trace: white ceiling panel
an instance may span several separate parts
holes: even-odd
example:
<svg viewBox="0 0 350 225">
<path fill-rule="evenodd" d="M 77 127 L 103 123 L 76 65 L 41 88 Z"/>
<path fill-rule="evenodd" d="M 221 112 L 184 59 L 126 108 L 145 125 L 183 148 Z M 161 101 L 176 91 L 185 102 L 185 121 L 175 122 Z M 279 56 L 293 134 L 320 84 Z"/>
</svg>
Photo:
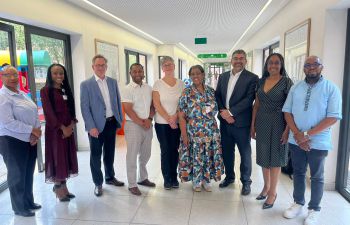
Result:
<svg viewBox="0 0 350 225">
<path fill-rule="evenodd" d="M 165 44 L 177 44 L 180 42 L 196 54 L 205 53 L 228 53 L 233 46 L 242 35 L 269 0 L 184 0 L 180 1 L 172 0 L 90 0 L 90 2 L 158 39 Z M 239 43 L 243 43 L 247 40 L 281 9 L 291 0 L 273 0 L 269 6 L 247 33 Z M 118 23 L 115 19 L 111 18 L 98 11 L 81 0 L 67 0 L 111 21 Z M 207 45 L 195 45 L 194 40 L 197 37 L 207 37 Z M 119 24 L 133 32 L 142 36 L 145 36 L 123 25 Z"/>
</svg>

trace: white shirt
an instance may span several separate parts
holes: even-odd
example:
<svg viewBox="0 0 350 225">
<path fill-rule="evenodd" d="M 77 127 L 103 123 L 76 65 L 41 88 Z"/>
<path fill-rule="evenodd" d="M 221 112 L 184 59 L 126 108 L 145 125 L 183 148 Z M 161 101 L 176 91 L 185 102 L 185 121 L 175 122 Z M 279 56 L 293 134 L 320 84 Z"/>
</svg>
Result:
<svg viewBox="0 0 350 225">
<path fill-rule="evenodd" d="M 94 74 L 96 81 L 97 82 L 103 98 L 106 108 L 106 118 L 111 117 L 113 116 L 113 112 L 111 106 L 110 96 L 106 79 L 107 78 L 105 75 L 105 78 L 103 80 L 99 78 L 96 74 Z"/>
<path fill-rule="evenodd" d="M 40 123 L 38 118 L 38 114 L 37 107 L 33 101 L 24 93 L 20 91 L 17 93 L 10 91 L 4 84 L 0 90 L 0 136 L 10 136 L 25 142 L 30 142 L 30 135 L 34 126 L 36 128 L 40 127 Z"/>
<path fill-rule="evenodd" d="M 152 101 L 152 87 L 147 84 L 143 83 L 141 86 L 132 81 L 122 90 L 121 95 L 121 101 L 127 103 L 132 103 L 133 105 L 133 109 L 139 118 L 143 119 L 147 119 L 149 116 L 150 112 L 150 108 Z M 128 117 L 127 113 L 126 116 L 126 120 L 127 120 L 131 121 L 132 119 Z"/>
<path fill-rule="evenodd" d="M 231 108 L 229 106 L 229 102 L 234 89 L 238 79 L 239 79 L 239 77 L 243 70 L 235 74 L 234 75 L 231 69 L 230 75 L 230 79 L 229 77 L 227 92 L 226 97 L 226 101 L 225 105 L 226 109 L 227 109 Z"/>
<path fill-rule="evenodd" d="M 169 86 L 166 82 L 161 79 L 157 81 L 156 81 L 153 87 L 153 91 L 157 91 L 159 93 L 160 97 L 160 102 L 162 106 L 168 114 L 168 115 L 172 115 L 176 114 L 179 100 L 180 97 L 184 88 L 184 84 L 182 80 L 176 79 L 176 84 L 173 86 Z M 161 124 L 168 124 L 168 122 L 157 112 L 156 111 L 155 118 L 155 122 Z"/>
</svg>

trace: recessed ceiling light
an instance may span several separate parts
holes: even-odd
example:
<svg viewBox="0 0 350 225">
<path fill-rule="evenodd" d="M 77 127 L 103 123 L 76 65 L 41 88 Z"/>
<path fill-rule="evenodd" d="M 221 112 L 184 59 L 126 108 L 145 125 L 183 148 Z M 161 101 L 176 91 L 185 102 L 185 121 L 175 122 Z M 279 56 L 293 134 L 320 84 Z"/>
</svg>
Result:
<svg viewBox="0 0 350 225">
<path fill-rule="evenodd" d="M 238 44 L 242 39 L 245 35 L 255 23 L 258 19 L 271 3 L 274 0 L 269 0 L 264 6 L 259 13 L 254 19 L 252 22 L 240 37 L 233 46 L 228 53 L 228 55 L 232 55 L 231 54 Z"/>
</svg>

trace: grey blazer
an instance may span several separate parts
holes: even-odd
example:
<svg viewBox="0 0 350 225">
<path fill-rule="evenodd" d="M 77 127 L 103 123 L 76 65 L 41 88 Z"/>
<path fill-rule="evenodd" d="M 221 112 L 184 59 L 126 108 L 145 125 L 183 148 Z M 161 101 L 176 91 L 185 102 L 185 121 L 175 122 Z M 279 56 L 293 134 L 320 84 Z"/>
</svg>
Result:
<svg viewBox="0 0 350 225">
<path fill-rule="evenodd" d="M 106 107 L 104 102 L 103 97 L 96 80 L 94 75 L 90 78 L 82 82 L 80 86 L 80 90 L 81 110 L 85 125 L 86 131 L 90 131 L 93 128 L 97 128 L 99 132 L 103 131 L 106 121 Z M 120 128 L 123 120 L 121 101 L 118 85 L 116 80 L 112 78 L 106 76 L 107 82 L 113 114 L 116 119 L 118 124 L 118 128 Z"/>
</svg>

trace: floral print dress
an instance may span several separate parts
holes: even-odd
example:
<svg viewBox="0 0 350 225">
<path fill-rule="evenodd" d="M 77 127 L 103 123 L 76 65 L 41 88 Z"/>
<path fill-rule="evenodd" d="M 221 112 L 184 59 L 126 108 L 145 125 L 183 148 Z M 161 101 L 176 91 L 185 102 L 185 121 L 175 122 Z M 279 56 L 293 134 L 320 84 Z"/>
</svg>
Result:
<svg viewBox="0 0 350 225">
<path fill-rule="evenodd" d="M 184 182 L 192 180 L 195 185 L 199 184 L 203 181 L 209 183 L 211 178 L 216 181 L 220 180 L 224 170 L 222 154 L 222 150 L 220 142 L 220 132 L 215 117 L 218 112 L 218 107 L 215 98 L 215 91 L 210 87 L 205 85 L 203 94 L 201 93 L 193 86 L 184 89 L 179 101 L 179 111 L 185 114 L 187 134 L 189 141 L 188 147 L 184 145 L 182 139 L 180 140 L 179 155 L 179 178 Z"/>
</svg>

